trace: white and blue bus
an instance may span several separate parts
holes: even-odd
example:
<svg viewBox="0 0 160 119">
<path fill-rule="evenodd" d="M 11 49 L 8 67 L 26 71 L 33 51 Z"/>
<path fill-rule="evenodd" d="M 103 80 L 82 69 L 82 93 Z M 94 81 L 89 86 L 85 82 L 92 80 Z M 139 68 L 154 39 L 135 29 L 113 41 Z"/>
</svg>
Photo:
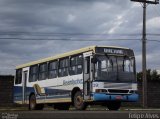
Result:
<svg viewBox="0 0 160 119">
<path fill-rule="evenodd" d="M 55 109 L 64 110 L 68 110 L 71 104 L 78 110 L 84 110 L 88 104 L 94 104 L 99 103 L 106 106 L 110 110 L 118 110 L 120 107 L 122 102 L 134 102 L 138 100 L 137 88 L 136 77 L 135 58 L 133 50 L 127 48 L 111 46 L 91 46 L 77 50 L 76 50 L 55 56 L 24 64 L 16 67 L 16 73 L 14 85 L 14 102 L 21 104 L 28 104 L 30 110 L 43 109 L 44 104 L 53 105 Z"/>
</svg>

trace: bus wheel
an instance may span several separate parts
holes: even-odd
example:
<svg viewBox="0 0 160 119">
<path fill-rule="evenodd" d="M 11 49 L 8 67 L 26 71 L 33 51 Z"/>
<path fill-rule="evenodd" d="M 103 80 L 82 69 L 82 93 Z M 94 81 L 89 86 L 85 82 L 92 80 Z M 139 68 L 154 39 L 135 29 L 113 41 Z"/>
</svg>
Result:
<svg viewBox="0 0 160 119">
<path fill-rule="evenodd" d="M 31 95 L 30 99 L 29 100 L 29 109 L 32 110 L 42 110 L 44 108 L 44 104 L 36 104 L 36 99 L 35 95 Z"/>
<path fill-rule="evenodd" d="M 54 104 L 54 109 L 63 110 L 69 110 L 70 106 L 70 104 L 66 103 L 62 103 L 64 104 Z"/>
<path fill-rule="evenodd" d="M 107 102 L 107 108 L 110 110 L 118 110 L 120 108 L 121 104 L 122 103 L 118 101 L 114 101 L 112 102 Z"/>
<path fill-rule="evenodd" d="M 82 93 L 79 91 L 77 91 L 74 96 L 74 107 L 78 110 L 85 110 L 87 106 L 85 102 L 83 100 Z"/>
<path fill-rule="evenodd" d="M 29 109 L 32 110 L 36 110 L 36 100 L 35 95 L 31 95 L 29 101 Z"/>
</svg>

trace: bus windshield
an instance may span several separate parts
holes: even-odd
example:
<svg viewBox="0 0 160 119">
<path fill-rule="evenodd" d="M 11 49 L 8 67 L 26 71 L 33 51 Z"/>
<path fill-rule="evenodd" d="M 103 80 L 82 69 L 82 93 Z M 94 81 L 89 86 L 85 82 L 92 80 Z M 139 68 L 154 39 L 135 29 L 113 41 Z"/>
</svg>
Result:
<svg viewBox="0 0 160 119">
<path fill-rule="evenodd" d="M 98 55 L 97 57 L 97 61 L 95 65 L 95 76 L 96 80 L 108 81 L 119 82 L 134 82 L 135 80 L 135 64 L 134 57 L 121 56 L 117 56 L 113 55 L 112 56 L 102 55 Z"/>
</svg>

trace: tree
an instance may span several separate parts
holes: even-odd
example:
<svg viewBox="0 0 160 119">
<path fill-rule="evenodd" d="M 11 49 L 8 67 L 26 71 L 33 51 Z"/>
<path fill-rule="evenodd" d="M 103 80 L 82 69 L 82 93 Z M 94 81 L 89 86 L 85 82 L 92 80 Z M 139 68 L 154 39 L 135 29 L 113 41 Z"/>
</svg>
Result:
<svg viewBox="0 0 160 119">
<path fill-rule="evenodd" d="M 160 74 L 158 74 L 157 70 L 153 70 L 153 71 L 150 69 L 148 69 L 146 73 L 147 75 L 147 81 L 160 81 Z M 137 81 L 143 82 L 142 81 L 142 72 L 138 72 L 137 75 Z"/>
<path fill-rule="evenodd" d="M 160 82 L 160 76 L 156 70 L 153 70 L 151 73 L 151 81 L 158 81 L 159 80 Z"/>
</svg>

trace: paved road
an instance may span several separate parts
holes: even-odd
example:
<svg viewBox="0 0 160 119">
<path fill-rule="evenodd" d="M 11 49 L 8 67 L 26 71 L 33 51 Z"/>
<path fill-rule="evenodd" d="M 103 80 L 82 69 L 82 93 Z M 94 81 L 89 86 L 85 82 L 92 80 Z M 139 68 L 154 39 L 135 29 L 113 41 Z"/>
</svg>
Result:
<svg viewBox="0 0 160 119">
<path fill-rule="evenodd" d="M 3 119 L 130 119 L 148 119 L 152 118 L 156 119 L 160 119 L 160 111 L 156 110 L 158 111 L 48 111 L 45 110 L 41 111 L 1 111 L 0 114 L 0 118 Z"/>
</svg>

